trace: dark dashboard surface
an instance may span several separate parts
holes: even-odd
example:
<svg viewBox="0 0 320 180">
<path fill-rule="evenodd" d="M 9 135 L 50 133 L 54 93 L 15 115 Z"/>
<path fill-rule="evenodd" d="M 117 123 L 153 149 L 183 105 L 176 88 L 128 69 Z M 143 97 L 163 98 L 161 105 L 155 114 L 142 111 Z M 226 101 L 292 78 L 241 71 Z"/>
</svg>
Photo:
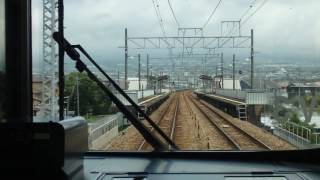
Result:
<svg viewBox="0 0 320 180">
<path fill-rule="evenodd" d="M 123 179 L 127 180 L 134 179 L 211 179 L 234 180 L 239 179 L 244 180 L 249 179 L 262 180 L 266 179 L 270 180 L 295 179 L 320 179 L 320 169 L 319 167 L 301 163 L 295 163 L 271 161 L 266 160 L 264 161 L 224 160 L 204 160 L 206 159 L 197 160 L 174 158 L 160 158 L 138 157 L 129 157 L 109 156 L 105 157 L 91 156 L 85 156 L 84 163 L 84 175 L 85 179 L 99 179 L 103 180 L 112 179 Z"/>
</svg>

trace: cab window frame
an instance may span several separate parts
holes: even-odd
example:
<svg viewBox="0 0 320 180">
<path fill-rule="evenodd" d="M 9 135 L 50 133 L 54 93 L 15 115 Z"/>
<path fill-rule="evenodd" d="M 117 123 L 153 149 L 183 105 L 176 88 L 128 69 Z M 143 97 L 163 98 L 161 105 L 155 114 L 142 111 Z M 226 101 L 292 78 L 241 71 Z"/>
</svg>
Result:
<svg viewBox="0 0 320 180">
<path fill-rule="evenodd" d="M 6 87 L 5 116 L 5 122 L 32 122 L 32 40 L 31 36 L 32 32 L 31 13 L 31 0 L 5 0 L 5 55 L 6 82 L 5 80 Z"/>
</svg>

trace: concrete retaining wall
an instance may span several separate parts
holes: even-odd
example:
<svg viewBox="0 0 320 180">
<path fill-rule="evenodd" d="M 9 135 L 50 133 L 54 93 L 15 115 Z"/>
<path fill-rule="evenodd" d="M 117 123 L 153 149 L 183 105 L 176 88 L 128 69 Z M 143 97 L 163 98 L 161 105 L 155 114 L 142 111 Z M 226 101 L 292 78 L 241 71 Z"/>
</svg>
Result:
<svg viewBox="0 0 320 180">
<path fill-rule="evenodd" d="M 115 126 L 115 127 L 105 133 L 93 141 L 91 143 L 90 149 L 93 150 L 102 150 L 106 149 L 112 139 L 116 137 L 118 134 L 118 126 Z"/>
<path fill-rule="evenodd" d="M 105 120 L 105 122 L 97 127 L 94 128 L 89 130 L 89 148 L 92 149 L 98 149 L 103 147 L 106 146 L 109 141 L 118 135 L 118 131 L 119 123 L 123 119 L 121 113 L 117 113 L 116 115 L 112 116 L 111 117 L 109 120 Z"/>
</svg>

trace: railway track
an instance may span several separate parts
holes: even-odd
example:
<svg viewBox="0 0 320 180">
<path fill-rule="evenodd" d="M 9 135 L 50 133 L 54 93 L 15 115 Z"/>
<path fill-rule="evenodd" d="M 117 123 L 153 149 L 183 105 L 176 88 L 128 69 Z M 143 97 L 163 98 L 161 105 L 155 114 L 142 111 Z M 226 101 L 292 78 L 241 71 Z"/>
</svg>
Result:
<svg viewBox="0 0 320 180">
<path fill-rule="evenodd" d="M 242 129 L 234 124 L 229 120 L 221 116 L 212 109 L 208 104 L 201 101 L 197 100 L 189 95 L 188 96 L 188 97 L 195 106 L 202 112 L 204 116 L 206 116 L 210 123 L 216 127 L 225 138 L 226 139 L 233 145 L 234 149 L 239 150 L 271 150 L 271 148 Z"/>
<path fill-rule="evenodd" d="M 171 126 L 170 137 L 171 141 L 172 139 L 173 141 L 176 134 L 175 133 L 176 131 L 177 117 L 180 106 L 180 101 L 179 96 L 176 102 L 174 113 L 172 120 Z M 169 146 L 169 149 L 171 149 L 171 146 Z"/>
<path fill-rule="evenodd" d="M 217 139 L 219 139 L 219 141 L 223 141 L 225 145 L 225 149 L 227 147 L 231 150 L 235 149 L 239 150 L 240 148 L 234 140 L 220 127 L 216 124 L 210 116 L 210 112 L 206 112 L 196 101 L 195 103 L 194 97 L 190 97 L 188 94 L 186 98 L 201 112 L 212 127 L 205 127 L 211 131 L 213 131 L 217 133 L 218 135 L 214 137 Z M 209 139 L 208 141 L 208 149 L 210 149 L 216 145 L 214 143 L 210 143 Z"/>
<path fill-rule="evenodd" d="M 176 123 L 177 117 L 177 113 L 179 109 L 179 97 L 173 97 L 170 101 L 166 107 L 164 111 L 162 111 L 159 119 L 156 123 L 164 132 L 167 136 L 169 136 L 171 140 L 173 140 L 175 135 Z M 138 151 L 150 150 L 152 148 L 144 139 L 139 146 L 138 149 Z M 152 133 L 154 129 L 152 128 L 150 130 Z M 170 145 L 169 148 L 171 148 Z"/>
<path fill-rule="evenodd" d="M 250 123 L 242 122 L 229 117 L 225 113 L 192 95 L 191 91 L 182 91 L 171 95 L 156 113 L 152 114 L 152 118 L 155 122 L 172 141 L 182 150 L 267 150 L 290 149 L 291 146 L 287 144 L 280 139 L 270 134 L 268 134 L 257 127 L 250 125 Z M 123 150 L 153 151 L 153 149 L 136 130 L 131 127 L 131 128 L 119 136 L 119 139 L 115 139 L 110 149 Z M 147 127 L 150 131 L 154 131 L 152 127 L 147 125 Z"/>
<path fill-rule="evenodd" d="M 189 99 L 190 98 L 186 97 L 186 93 L 183 93 L 183 99 L 184 99 L 187 110 L 189 112 L 189 116 L 193 121 L 195 128 L 198 128 L 198 131 L 196 136 L 197 140 L 201 141 L 205 140 L 207 145 L 207 149 L 211 149 L 214 148 L 213 143 L 211 143 L 210 138 L 212 138 L 211 136 L 209 139 L 209 134 L 206 133 L 203 127 L 199 125 L 199 123 L 196 118 L 197 116 L 195 112 L 193 110 L 190 105 Z M 200 137 L 200 134 L 202 134 L 202 137 Z"/>
</svg>

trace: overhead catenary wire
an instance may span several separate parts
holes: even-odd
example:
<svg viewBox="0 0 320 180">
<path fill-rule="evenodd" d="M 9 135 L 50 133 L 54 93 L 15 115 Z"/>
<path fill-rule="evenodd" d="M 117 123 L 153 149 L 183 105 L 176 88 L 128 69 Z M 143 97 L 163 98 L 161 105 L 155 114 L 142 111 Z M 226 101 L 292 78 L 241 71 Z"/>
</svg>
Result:
<svg viewBox="0 0 320 180">
<path fill-rule="evenodd" d="M 248 16 L 246 17 L 244 21 L 242 21 L 242 18 L 246 16 L 245 15 L 249 12 L 250 12 L 250 11 L 255 3 L 257 3 L 258 0 L 253 0 L 250 4 L 249 8 L 245 11 L 245 14 L 244 12 L 240 19 L 240 26 L 243 27 L 248 21 L 248 20 L 256 14 L 268 1 L 269 0 L 264 0 L 255 10 L 255 11 Z M 227 35 L 232 35 L 235 31 L 236 29 L 233 27 L 229 32 L 229 34 Z M 231 40 L 229 39 L 223 42 L 221 43 L 224 44 L 225 44 Z M 243 42 L 239 44 L 237 45 L 239 45 L 243 43 Z"/>
<path fill-rule="evenodd" d="M 247 23 L 249 19 L 255 15 L 263 6 L 264 8 L 264 6 L 268 1 L 269 0 L 264 0 L 257 9 L 246 18 L 241 24 L 241 26 L 242 26 Z"/>
<path fill-rule="evenodd" d="M 223 0 L 219 0 L 219 1 L 210 15 L 207 20 L 202 27 L 204 29 L 208 24 L 213 16 L 220 5 L 222 1 Z"/>
<path fill-rule="evenodd" d="M 243 20 L 243 19 L 250 11 L 259 0 L 253 0 L 250 4 L 249 8 L 244 12 L 240 18 L 240 24 L 241 22 L 240 26 L 243 27 L 244 24 L 247 23 L 250 18 L 255 14 L 266 4 L 268 0 L 264 0 L 253 13 L 252 13 Z M 234 33 L 236 29 L 233 29 L 236 27 L 234 27 L 229 31 L 228 35 L 232 35 Z"/>
<path fill-rule="evenodd" d="M 172 5 L 170 1 L 171 0 L 168 0 L 168 3 L 171 10 L 171 12 L 178 27 L 180 27 L 180 23 L 178 21 L 176 16 L 172 7 Z"/>
<path fill-rule="evenodd" d="M 158 12 L 160 23 L 160 25 L 164 36 L 166 37 L 166 33 L 163 22 L 163 18 L 162 18 L 159 6 L 159 1 L 158 0 L 154 0 L 157 2 L 157 7 L 156 5 Z"/>
<path fill-rule="evenodd" d="M 243 14 L 240 18 L 240 21 L 244 18 L 247 13 L 251 10 L 254 5 L 258 0 L 253 0 L 250 4 L 250 6 L 248 8 Z"/>
<path fill-rule="evenodd" d="M 163 24 L 163 20 L 160 12 L 159 3 L 157 0 L 152 0 L 153 4 L 157 17 L 157 18 L 159 22 L 160 27 L 164 37 L 168 37 L 166 35 L 166 32 Z"/>
</svg>

